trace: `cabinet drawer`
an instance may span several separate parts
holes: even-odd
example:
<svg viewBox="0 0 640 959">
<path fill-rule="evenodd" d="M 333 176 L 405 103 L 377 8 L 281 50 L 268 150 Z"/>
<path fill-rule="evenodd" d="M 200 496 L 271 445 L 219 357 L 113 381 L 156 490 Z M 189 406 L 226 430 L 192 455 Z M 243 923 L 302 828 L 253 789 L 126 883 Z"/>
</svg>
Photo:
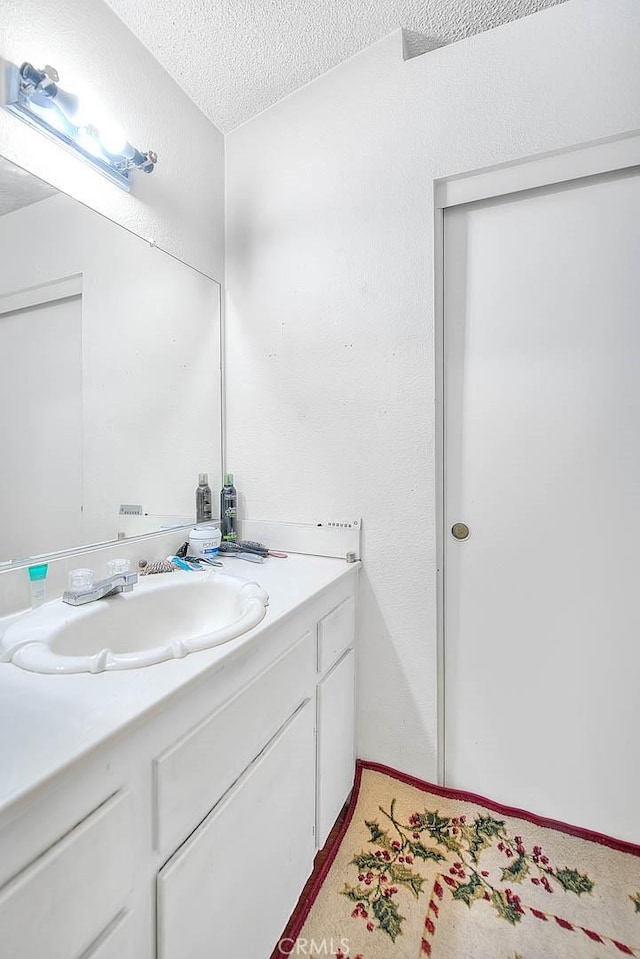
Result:
<svg viewBox="0 0 640 959">
<path fill-rule="evenodd" d="M 101 806 L 0 891 L 0 922 L 2 954 L 13 959 L 33 959 L 38 956 L 56 959 L 76 959 L 100 934 L 122 909 L 132 886 L 133 872 L 131 849 L 133 840 L 129 796 L 125 794 L 117 794 Z"/>
<path fill-rule="evenodd" d="M 253 765 L 160 872 L 157 883 L 158 959 L 267 959 L 291 913 L 313 863 L 314 735 L 314 706 L 310 700 L 300 708 Z"/>
<path fill-rule="evenodd" d="M 355 672 L 355 654 L 352 648 L 317 686 L 317 817 L 316 838 L 318 849 L 323 846 L 353 786 L 355 770 L 355 704 L 354 700 Z"/>
<path fill-rule="evenodd" d="M 353 597 L 348 597 L 322 618 L 318 621 L 317 638 L 318 647 L 317 654 L 317 664 L 319 672 L 324 673 L 336 662 L 342 653 L 354 643 L 355 633 L 355 606 Z"/>
<path fill-rule="evenodd" d="M 154 761 L 154 775 L 156 787 L 156 847 L 163 854 L 175 849 L 193 830 L 265 746 L 309 692 L 314 681 L 313 642 L 308 631 L 280 660 L 211 716 L 189 732 Z"/>
</svg>

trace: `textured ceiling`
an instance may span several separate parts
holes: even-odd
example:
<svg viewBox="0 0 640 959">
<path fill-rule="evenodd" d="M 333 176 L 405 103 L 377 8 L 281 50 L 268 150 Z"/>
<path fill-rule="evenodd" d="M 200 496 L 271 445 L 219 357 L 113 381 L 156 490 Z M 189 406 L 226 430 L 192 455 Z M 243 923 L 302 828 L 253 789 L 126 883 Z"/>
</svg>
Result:
<svg viewBox="0 0 640 959">
<path fill-rule="evenodd" d="M 223 132 L 229 130 L 399 27 L 420 32 L 436 45 L 454 41 L 554 5 L 563 0 L 181 0 L 106 0 L 115 11 L 204 112 Z"/>
<path fill-rule="evenodd" d="M 0 158 L 0 216 L 1 216 L 37 202 L 58 192 L 55 188 L 1 157 Z"/>
</svg>

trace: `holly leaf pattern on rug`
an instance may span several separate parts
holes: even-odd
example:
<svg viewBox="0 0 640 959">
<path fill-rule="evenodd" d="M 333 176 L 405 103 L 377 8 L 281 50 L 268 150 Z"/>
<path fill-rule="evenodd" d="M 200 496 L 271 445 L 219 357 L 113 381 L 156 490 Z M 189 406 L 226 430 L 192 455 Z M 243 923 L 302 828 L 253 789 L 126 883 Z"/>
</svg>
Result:
<svg viewBox="0 0 640 959">
<path fill-rule="evenodd" d="M 512 898 L 509 894 L 495 888 L 491 895 L 491 901 L 499 916 L 514 925 L 522 920 L 523 911 L 519 904 L 517 897 Z"/>
<path fill-rule="evenodd" d="M 423 826 L 431 837 L 439 844 L 443 845 L 451 851 L 457 852 L 459 847 L 459 841 L 454 838 L 455 834 L 451 835 L 451 817 L 440 817 L 438 811 L 433 812 L 425 811 L 424 815 L 419 817 Z"/>
<path fill-rule="evenodd" d="M 434 863 L 439 867 L 433 882 L 433 898 L 427 908 L 437 916 L 436 900 L 442 900 L 446 888 L 453 900 L 463 903 L 471 910 L 477 901 L 485 901 L 500 918 L 515 926 L 526 915 L 521 900 L 530 884 L 552 896 L 555 886 L 577 896 L 592 892 L 594 884 L 588 875 L 572 867 L 555 868 L 540 845 L 526 846 L 522 836 L 510 834 L 505 821 L 479 808 L 475 815 L 443 816 L 437 808 L 418 811 L 405 818 L 396 813 L 396 800 L 387 809 L 379 805 L 379 811 L 387 821 L 365 820 L 371 848 L 354 856 L 350 863 L 357 869 L 358 885 L 346 884 L 342 894 L 355 904 L 351 918 L 365 921 L 368 932 L 381 931 L 394 942 L 401 933 L 404 918 L 397 905 L 405 894 L 418 901 L 423 894 L 426 879 L 419 869 L 421 864 Z M 428 913 L 425 923 L 425 936 L 432 935 L 433 919 Z M 629 897 L 640 913 L 640 893 Z M 493 851 L 486 868 L 481 861 L 488 850 Z M 536 916 L 545 918 L 546 912 L 528 907 Z M 495 853 L 503 857 L 502 864 L 496 862 Z M 520 895 L 510 887 L 520 886 Z"/>
<path fill-rule="evenodd" d="M 386 849 L 391 849 L 391 842 L 387 832 L 382 829 L 377 821 L 364 821 L 371 834 L 370 842 L 375 844 Z"/>
<path fill-rule="evenodd" d="M 420 875 L 409 868 L 401 864 L 392 864 L 389 870 L 391 878 L 394 883 L 399 883 L 407 888 L 412 892 L 416 899 L 418 899 L 425 881 Z"/>
<path fill-rule="evenodd" d="M 394 943 L 398 936 L 402 934 L 401 924 L 405 917 L 400 914 L 395 904 L 390 898 L 383 897 L 373 902 L 373 912 L 379 924 L 379 928 L 389 936 Z"/>
<path fill-rule="evenodd" d="M 383 862 L 372 853 L 366 853 L 364 852 L 359 855 L 355 856 L 352 861 L 353 865 L 357 866 L 361 873 L 372 870 L 376 871 L 384 867 L 384 859 Z"/>
<path fill-rule="evenodd" d="M 459 884 L 452 893 L 454 899 L 463 901 L 470 909 L 474 900 L 480 899 L 484 899 L 485 895 L 485 887 L 477 873 L 473 873 L 468 882 Z"/>
<path fill-rule="evenodd" d="M 469 846 L 469 853 L 474 862 L 477 862 L 479 853 L 492 845 L 493 839 L 501 835 L 504 828 L 505 823 L 488 815 L 486 816 L 477 816 L 472 826 L 465 826 L 465 837 L 467 838 Z"/>
<path fill-rule="evenodd" d="M 440 862 L 445 860 L 446 856 L 441 853 L 438 850 L 424 846 L 420 841 L 408 841 L 408 846 L 411 854 L 416 858 L 426 861 Z"/>
<path fill-rule="evenodd" d="M 370 891 L 359 886 L 355 887 L 348 885 L 350 884 L 345 883 L 345 887 L 341 894 L 354 902 L 362 903 L 370 898 Z"/>
<path fill-rule="evenodd" d="M 502 874 L 501 878 L 502 882 L 510 882 L 521 883 L 529 874 L 529 866 L 525 857 L 520 855 L 508 866 L 502 869 Z"/>
<path fill-rule="evenodd" d="M 503 834 L 505 824 L 504 820 L 498 820 L 489 815 L 484 816 L 480 815 L 475 819 L 473 828 L 476 834 L 492 839 Z"/>
<path fill-rule="evenodd" d="M 579 896 L 585 893 L 591 893 L 594 885 L 587 875 L 579 873 L 576 869 L 564 867 L 566 868 L 555 870 L 554 877 L 566 891 L 572 892 Z"/>
</svg>

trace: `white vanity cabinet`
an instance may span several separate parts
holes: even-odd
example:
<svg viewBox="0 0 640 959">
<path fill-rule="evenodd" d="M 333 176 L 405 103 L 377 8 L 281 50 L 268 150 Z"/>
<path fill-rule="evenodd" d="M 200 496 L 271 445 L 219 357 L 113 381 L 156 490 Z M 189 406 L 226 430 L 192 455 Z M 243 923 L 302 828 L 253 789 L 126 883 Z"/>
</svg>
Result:
<svg viewBox="0 0 640 959">
<path fill-rule="evenodd" d="M 355 569 L 299 604 L 289 614 L 258 628 L 255 639 L 205 670 L 137 723 L 88 753 L 22 800 L 0 810 L 0 959 L 268 959 L 313 867 L 313 860 L 352 788 L 355 768 L 354 705 Z M 104 686 L 118 683 L 117 675 L 101 679 Z M 166 666 L 178 673 L 179 662 Z"/>
</svg>

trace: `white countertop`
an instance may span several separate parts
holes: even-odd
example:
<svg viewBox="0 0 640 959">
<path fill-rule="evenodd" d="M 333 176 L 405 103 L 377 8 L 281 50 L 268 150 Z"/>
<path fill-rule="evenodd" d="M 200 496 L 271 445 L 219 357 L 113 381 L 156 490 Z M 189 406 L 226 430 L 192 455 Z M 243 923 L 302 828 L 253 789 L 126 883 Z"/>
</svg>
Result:
<svg viewBox="0 0 640 959">
<path fill-rule="evenodd" d="M 256 628 L 223 645 L 144 668 L 94 674 L 50 675 L 28 672 L 8 662 L 0 665 L 0 812 L 82 756 L 145 715 L 196 677 L 202 675 L 257 640 L 262 632 L 310 598 L 342 577 L 352 574 L 360 564 L 347 564 L 344 560 L 297 554 L 285 559 L 269 558 L 261 565 L 225 557 L 225 572 L 256 582 L 269 593 L 269 605 L 266 616 Z"/>
</svg>

